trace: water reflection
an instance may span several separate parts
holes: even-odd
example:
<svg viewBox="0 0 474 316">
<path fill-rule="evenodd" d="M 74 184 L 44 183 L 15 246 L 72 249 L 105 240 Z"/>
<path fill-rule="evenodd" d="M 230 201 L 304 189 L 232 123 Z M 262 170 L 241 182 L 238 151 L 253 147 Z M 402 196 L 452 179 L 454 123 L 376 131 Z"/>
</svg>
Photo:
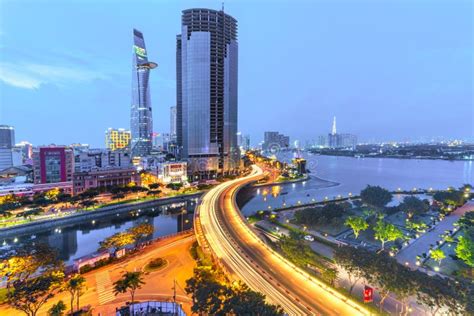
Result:
<svg viewBox="0 0 474 316">
<path fill-rule="evenodd" d="M 416 191 L 422 189 L 445 189 L 450 186 L 458 187 L 466 183 L 473 183 L 474 179 L 472 161 L 452 161 L 378 158 L 359 158 L 320 156 L 305 154 L 304 158 L 308 160 L 308 167 L 311 171 L 309 180 L 297 183 L 277 185 L 279 193 L 274 195 L 274 187 L 265 187 L 256 189 L 248 188 L 242 191 L 242 199 L 239 195 L 239 204 L 245 215 L 251 215 L 257 210 L 265 210 L 285 206 L 295 205 L 299 203 L 306 203 L 356 195 L 368 185 L 379 185 L 391 190 L 411 190 Z M 278 158 L 288 163 L 292 157 L 292 153 L 282 153 Z M 266 189 L 267 193 L 263 194 Z"/>
<path fill-rule="evenodd" d="M 72 263 L 74 259 L 93 253 L 98 249 L 100 241 L 118 232 L 122 232 L 141 223 L 149 223 L 153 225 L 155 229 L 153 238 L 174 233 L 192 228 L 193 224 L 193 216 L 196 200 L 193 200 L 145 208 L 138 208 L 130 212 L 118 213 L 104 217 L 100 217 L 92 220 L 88 219 L 76 224 L 69 226 L 58 227 L 42 231 L 32 235 L 24 235 L 2 241 L 2 246 L 0 249 L 0 254 L 27 243 L 45 243 L 57 249 L 61 259 L 68 263 Z"/>
</svg>

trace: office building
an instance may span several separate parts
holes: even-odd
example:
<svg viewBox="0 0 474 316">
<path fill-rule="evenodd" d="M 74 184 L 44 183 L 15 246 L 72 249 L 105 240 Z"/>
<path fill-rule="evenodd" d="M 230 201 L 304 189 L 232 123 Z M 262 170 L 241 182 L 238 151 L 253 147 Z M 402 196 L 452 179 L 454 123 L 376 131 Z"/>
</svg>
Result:
<svg viewBox="0 0 474 316">
<path fill-rule="evenodd" d="M 240 132 L 238 132 L 237 135 L 237 144 L 241 151 L 245 151 L 249 150 L 250 146 L 250 136 L 248 135 L 244 135 Z"/>
<path fill-rule="evenodd" d="M 73 190 L 74 194 L 79 194 L 89 189 L 96 188 L 115 186 L 123 186 L 127 185 L 131 183 L 140 184 L 140 177 L 138 173 L 135 168 L 121 168 L 117 169 L 96 170 L 87 172 L 78 172 L 74 174 L 73 179 Z"/>
<path fill-rule="evenodd" d="M 177 138 L 182 158 L 188 162 L 188 170 L 192 175 L 194 179 L 205 178 L 212 178 L 219 174 L 226 174 L 236 172 L 240 164 L 240 153 L 237 143 L 237 122 L 238 58 L 237 21 L 231 16 L 223 12 L 209 9 L 190 9 L 182 11 L 182 32 L 177 37 Z"/>
<path fill-rule="evenodd" d="M 109 128 L 105 133 L 105 141 L 106 149 L 111 151 L 120 150 L 130 151 L 131 135 L 131 131 L 120 128 L 118 129 Z"/>
<path fill-rule="evenodd" d="M 171 141 L 176 142 L 177 138 L 177 108 L 176 106 L 172 106 L 171 108 L 170 106 L 170 133 Z"/>
<path fill-rule="evenodd" d="M 275 153 L 283 149 L 288 149 L 290 144 L 289 136 L 285 136 L 285 135 L 278 133 L 280 132 L 266 131 L 268 132 L 264 132 L 264 141 L 262 145 L 262 150 L 271 152 Z"/>
<path fill-rule="evenodd" d="M 12 150 L 15 142 L 15 138 L 14 129 L 12 126 L 4 125 L 0 125 L 0 170 L 2 170 L 13 166 L 13 157 Z"/>
<path fill-rule="evenodd" d="M 162 151 L 168 152 L 170 148 L 170 146 L 172 142 L 172 138 L 170 134 L 168 133 L 154 133 L 153 136 L 153 148 L 159 151 L 160 152 L 164 152 Z"/>
<path fill-rule="evenodd" d="M 74 153 L 72 148 L 63 146 L 51 146 L 47 147 L 40 147 L 33 152 L 34 182 L 38 184 L 63 182 L 72 181 L 72 177 L 74 172 Z"/>
<path fill-rule="evenodd" d="M 91 150 L 78 152 L 74 154 L 74 158 L 75 166 L 74 165 L 75 172 L 89 172 L 95 170 L 100 170 L 110 168 L 127 168 L 131 167 L 131 159 L 130 152 L 125 150 L 115 150 L 89 149 Z"/>
<path fill-rule="evenodd" d="M 161 179 L 165 184 L 174 183 L 180 183 L 182 184 L 187 182 L 187 162 L 167 162 L 162 164 L 161 165 Z"/>
<path fill-rule="evenodd" d="M 143 34 L 139 31 L 134 29 L 133 32 L 134 37 L 133 54 L 132 87 L 131 123 L 131 148 L 133 156 L 142 157 L 148 155 L 152 148 L 152 133 L 153 129 L 152 112 L 152 107 L 150 98 L 149 79 L 150 70 L 156 68 L 157 64 L 148 60 Z"/>
<path fill-rule="evenodd" d="M 357 136 L 352 134 L 347 133 L 343 133 L 341 134 L 337 134 L 337 143 L 338 147 L 355 149 L 355 148 L 357 145 Z"/>
<path fill-rule="evenodd" d="M 328 139 L 327 135 L 322 135 L 318 136 L 317 146 L 320 147 L 324 148 L 328 147 Z"/>
<path fill-rule="evenodd" d="M 20 141 L 22 142 L 16 144 L 15 147 L 16 148 L 21 151 L 22 164 L 32 164 L 33 147 L 32 144 L 26 141 Z"/>
<path fill-rule="evenodd" d="M 15 142 L 15 136 L 14 129 L 12 126 L 4 125 L 0 125 L 0 148 L 11 148 L 14 146 Z"/>
</svg>

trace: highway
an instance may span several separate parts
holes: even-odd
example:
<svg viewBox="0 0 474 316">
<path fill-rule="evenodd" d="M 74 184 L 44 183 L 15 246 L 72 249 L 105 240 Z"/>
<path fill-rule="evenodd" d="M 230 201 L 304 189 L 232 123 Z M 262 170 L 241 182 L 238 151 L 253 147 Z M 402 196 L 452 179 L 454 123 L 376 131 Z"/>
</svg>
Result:
<svg viewBox="0 0 474 316">
<path fill-rule="evenodd" d="M 195 228 L 197 239 L 202 247 L 213 255 L 234 280 L 242 280 L 252 289 L 264 294 L 270 303 L 280 305 L 290 315 L 369 315 L 370 313 L 359 305 L 343 296 L 294 265 L 274 251 L 261 240 L 253 229 L 247 224 L 235 202 L 235 196 L 239 189 L 246 185 L 259 179 L 264 176 L 262 169 L 254 165 L 251 174 L 245 177 L 223 183 L 214 188 L 204 195 L 196 213 Z"/>
</svg>

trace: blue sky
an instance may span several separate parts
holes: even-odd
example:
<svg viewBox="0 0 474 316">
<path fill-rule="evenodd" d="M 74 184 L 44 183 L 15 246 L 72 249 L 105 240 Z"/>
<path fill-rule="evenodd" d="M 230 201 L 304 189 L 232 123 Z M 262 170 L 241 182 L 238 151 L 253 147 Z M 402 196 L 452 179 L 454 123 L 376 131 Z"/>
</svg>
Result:
<svg viewBox="0 0 474 316">
<path fill-rule="evenodd" d="M 330 130 L 333 115 L 337 115 L 338 131 L 358 134 L 361 140 L 403 140 L 438 136 L 474 139 L 473 51 L 473 1 L 399 0 L 253 1 L 231 0 L 225 2 L 225 10 L 239 21 L 239 130 L 252 136 L 252 144 L 261 141 L 264 130 L 277 130 L 300 140 L 311 139 Z M 0 123 L 16 126 L 17 141 L 27 140 L 37 145 L 50 143 L 65 144 L 76 142 L 88 143 L 94 146 L 104 146 L 104 131 L 109 127 L 128 127 L 131 95 L 132 31 L 134 27 L 144 32 L 149 58 L 160 65 L 152 74 L 151 85 L 155 132 L 169 131 L 169 107 L 175 104 L 175 35 L 180 32 L 181 10 L 193 7 L 221 8 L 221 1 L 118 1 L 0 0 Z"/>
</svg>

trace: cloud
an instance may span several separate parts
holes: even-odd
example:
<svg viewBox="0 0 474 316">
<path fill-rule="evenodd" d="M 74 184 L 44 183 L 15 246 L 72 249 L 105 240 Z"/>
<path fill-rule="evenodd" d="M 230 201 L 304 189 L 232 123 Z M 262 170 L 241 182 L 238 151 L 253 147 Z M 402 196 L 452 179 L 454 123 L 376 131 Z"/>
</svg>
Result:
<svg viewBox="0 0 474 316">
<path fill-rule="evenodd" d="M 29 89 L 38 89 L 45 84 L 52 84 L 60 87 L 64 87 L 69 83 L 79 83 L 90 82 L 96 80 L 103 80 L 109 78 L 106 74 L 92 70 L 82 68 L 67 66 L 55 66 L 37 63 L 0 63 L 0 80 L 9 85 L 20 88 Z"/>
<path fill-rule="evenodd" d="M 38 89 L 42 82 L 36 78 L 33 77 L 27 74 L 22 73 L 17 71 L 14 66 L 4 63 L 0 63 L 0 80 L 9 85 L 20 88 L 31 89 Z"/>
</svg>

